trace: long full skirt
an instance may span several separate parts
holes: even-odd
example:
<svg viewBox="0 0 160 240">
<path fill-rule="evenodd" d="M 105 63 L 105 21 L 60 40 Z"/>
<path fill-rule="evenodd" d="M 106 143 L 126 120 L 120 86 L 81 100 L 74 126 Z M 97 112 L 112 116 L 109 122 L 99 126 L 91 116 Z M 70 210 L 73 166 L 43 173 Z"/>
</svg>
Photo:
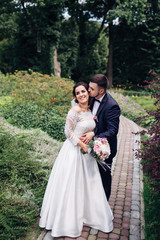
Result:
<svg viewBox="0 0 160 240">
<path fill-rule="evenodd" d="M 80 236 L 84 225 L 106 232 L 111 232 L 113 228 L 113 215 L 106 198 L 96 160 L 88 154 L 82 154 L 79 146 L 75 146 L 67 139 L 64 143 L 54 164 L 45 193 L 40 215 L 41 216 L 39 224 L 41 227 L 51 231 L 51 236 L 56 237 L 65 236 L 76 237 Z"/>
</svg>

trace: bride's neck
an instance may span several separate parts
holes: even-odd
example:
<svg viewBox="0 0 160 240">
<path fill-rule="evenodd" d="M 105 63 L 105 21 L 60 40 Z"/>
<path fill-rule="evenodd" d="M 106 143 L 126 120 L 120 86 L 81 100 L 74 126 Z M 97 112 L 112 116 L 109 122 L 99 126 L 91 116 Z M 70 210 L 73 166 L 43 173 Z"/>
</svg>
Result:
<svg viewBox="0 0 160 240">
<path fill-rule="evenodd" d="M 80 108 L 81 108 L 81 110 L 85 112 L 86 111 L 88 111 L 88 103 L 86 104 L 82 104 L 78 103 Z"/>
</svg>

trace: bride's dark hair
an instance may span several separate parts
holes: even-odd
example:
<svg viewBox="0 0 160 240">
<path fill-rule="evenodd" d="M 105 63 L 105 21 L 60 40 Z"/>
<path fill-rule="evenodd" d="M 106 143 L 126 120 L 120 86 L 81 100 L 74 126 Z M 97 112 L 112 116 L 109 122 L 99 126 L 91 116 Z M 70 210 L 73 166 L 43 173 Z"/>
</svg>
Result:
<svg viewBox="0 0 160 240">
<path fill-rule="evenodd" d="M 83 82 L 79 82 L 73 87 L 73 91 L 72 92 L 75 97 L 76 97 L 75 89 L 79 86 L 84 86 L 87 91 L 88 91 L 89 86 L 88 85 L 87 83 Z M 77 99 L 75 99 L 75 102 L 78 103 Z"/>
</svg>

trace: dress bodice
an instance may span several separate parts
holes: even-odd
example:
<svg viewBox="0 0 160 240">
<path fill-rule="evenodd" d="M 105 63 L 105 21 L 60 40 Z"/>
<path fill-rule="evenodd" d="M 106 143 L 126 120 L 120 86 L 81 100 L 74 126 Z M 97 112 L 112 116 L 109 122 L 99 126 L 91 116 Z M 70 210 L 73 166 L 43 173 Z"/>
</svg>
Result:
<svg viewBox="0 0 160 240">
<path fill-rule="evenodd" d="M 74 145 L 78 145 L 77 144 L 79 140 L 79 139 L 83 134 L 93 130 L 95 127 L 95 122 L 93 118 L 93 116 L 91 112 L 75 112 L 75 111 L 71 109 L 68 114 L 66 120 L 65 129 L 65 133 L 66 137 L 70 139 L 73 143 Z"/>
</svg>

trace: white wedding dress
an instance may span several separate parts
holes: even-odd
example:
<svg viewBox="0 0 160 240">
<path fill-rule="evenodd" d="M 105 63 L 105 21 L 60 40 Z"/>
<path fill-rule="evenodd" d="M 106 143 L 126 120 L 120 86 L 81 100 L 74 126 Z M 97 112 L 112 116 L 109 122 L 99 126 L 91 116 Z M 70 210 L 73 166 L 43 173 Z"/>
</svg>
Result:
<svg viewBox="0 0 160 240">
<path fill-rule="evenodd" d="M 95 125 L 91 112 L 82 112 L 78 113 L 71 109 L 67 116 L 65 128 L 65 133 L 67 138 L 62 147 L 56 160 L 51 173 L 45 193 L 41 210 L 39 226 L 48 230 L 51 230 L 51 235 L 54 237 L 66 236 L 73 237 L 77 237 L 81 235 L 83 225 L 106 232 L 112 231 L 113 227 L 113 215 L 104 192 L 98 167 L 96 160 L 88 154 L 82 154 L 80 148 L 77 144 L 81 135 L 94 129 Z"/>
</svg>

